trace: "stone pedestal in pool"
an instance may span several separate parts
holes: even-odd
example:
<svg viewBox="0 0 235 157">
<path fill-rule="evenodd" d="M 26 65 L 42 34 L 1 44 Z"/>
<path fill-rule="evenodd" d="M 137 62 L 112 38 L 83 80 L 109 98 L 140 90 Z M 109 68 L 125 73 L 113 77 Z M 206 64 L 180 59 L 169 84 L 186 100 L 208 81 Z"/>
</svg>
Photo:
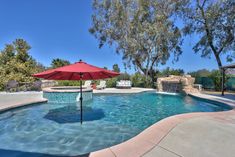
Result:
<svg viewBox="0 0 235 157">
<path fill-rule="evenodd" d="M 62 103 L 70 103 L 79 102 L 80 94 L 80 87 L 66 87 L 62 86 L 64 87 L 56 87 L 44 88 L 43 91 L 43 97 L 47 99 L 49 102 Z M 93 91 L 91 88 L 86 88 L 82 89 L 83 93 L 82 91 L 83 97 L 83 101 L 87 101 L 92 99 L 92 95 Z"/>
</svg>

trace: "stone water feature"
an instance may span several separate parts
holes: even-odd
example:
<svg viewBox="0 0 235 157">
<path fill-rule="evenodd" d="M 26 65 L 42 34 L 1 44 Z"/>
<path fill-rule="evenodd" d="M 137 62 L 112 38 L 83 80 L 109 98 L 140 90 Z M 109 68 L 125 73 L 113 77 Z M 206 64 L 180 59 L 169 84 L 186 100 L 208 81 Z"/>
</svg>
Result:
<svg viewBox="0 0 235 157">
<path fill-rule="evenodd" d="M 163 92 L 178 93 L 183 93 L 187 94 L 193 92 L 193 93 L 198 92 L 200 92 L 195 88 L 193 87 L 195 80 L 196 79 L 192 77 L 189 75 L 179 76 L 173 75 L 168 76 L 170 77 L 166 77 L 158 78 L 157 83 L 157 88 L 159 92 Z"/>
</svg>

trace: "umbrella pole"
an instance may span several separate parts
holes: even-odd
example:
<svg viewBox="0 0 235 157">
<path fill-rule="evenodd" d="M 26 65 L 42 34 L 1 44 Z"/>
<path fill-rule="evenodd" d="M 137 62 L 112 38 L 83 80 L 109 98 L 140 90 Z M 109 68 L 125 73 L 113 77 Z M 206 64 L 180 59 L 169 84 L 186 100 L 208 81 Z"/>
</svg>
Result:
<svg viewBox="0 0 235 157">
<path fill-rule="evenodd" d="M 82 93 L 82 81 L 80 77 L 80 117 L 81 115 L 80 120 L 81 125 L 82 123 L 83 114 L 82 109 L 82 100 L 83 102 Z M 81 77 L 82 77 L 81 73 L 80 76 Z"/>
</svg>

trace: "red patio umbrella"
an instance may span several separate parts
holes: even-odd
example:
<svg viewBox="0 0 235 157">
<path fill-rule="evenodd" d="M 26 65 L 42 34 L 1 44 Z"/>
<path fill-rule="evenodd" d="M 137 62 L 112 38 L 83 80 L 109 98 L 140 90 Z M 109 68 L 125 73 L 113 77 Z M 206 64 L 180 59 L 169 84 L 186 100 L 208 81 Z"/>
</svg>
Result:
<svg viewBox="0 0 235 157">
<path fill-rule="evenodd" d="M 91 65 L 84 62 L 80 60 L 80 61 L 73 64 L 61 67 L 54 69 L 49 70 L 39 73 L 33 75 L 34 77 L 43 78 L 49 80 L 80 80 L 80 108 L 81 116 L 81 125 L 82 123 L 82 99 L 83 101 L 82 94 L 82 80 L 95 80 L 100 79 L 111 78 L 119 75 L 119 73 L 108 70 Z"/>
</svg>

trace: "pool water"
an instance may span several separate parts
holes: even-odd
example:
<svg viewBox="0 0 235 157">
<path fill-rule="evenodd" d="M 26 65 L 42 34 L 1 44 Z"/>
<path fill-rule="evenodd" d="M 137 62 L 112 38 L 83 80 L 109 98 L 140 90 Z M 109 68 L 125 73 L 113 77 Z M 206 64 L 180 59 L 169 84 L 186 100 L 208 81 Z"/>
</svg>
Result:
<svg viewBox="0 0 235 157">
<path fill-rule="evenodd" d="M 93 100 L 84 103 L 84 121 L 82 125 L 80 123 L 80 115 L 79 104 L 73 103 L 50 103 L 52 102 L 31 105 L 31 106 L 6 111 L 0 114 L 0 153 L 4 151 L 9 156 L 19 155 L 32 152 L 45 154 L 64 155 L 70 156 L 82 154 L 108 147 L 125 141 L 133 137 L 156 122 L 164 118 L 181 113 L 196 112 L 211 112 L 228 110 L 232 108 L 225 105 L 214 104 L 203 101 L 187 96 L 176 96 L 151 93 L 130 94 L 96 95 L 93 96 Z"/>
</svg>

